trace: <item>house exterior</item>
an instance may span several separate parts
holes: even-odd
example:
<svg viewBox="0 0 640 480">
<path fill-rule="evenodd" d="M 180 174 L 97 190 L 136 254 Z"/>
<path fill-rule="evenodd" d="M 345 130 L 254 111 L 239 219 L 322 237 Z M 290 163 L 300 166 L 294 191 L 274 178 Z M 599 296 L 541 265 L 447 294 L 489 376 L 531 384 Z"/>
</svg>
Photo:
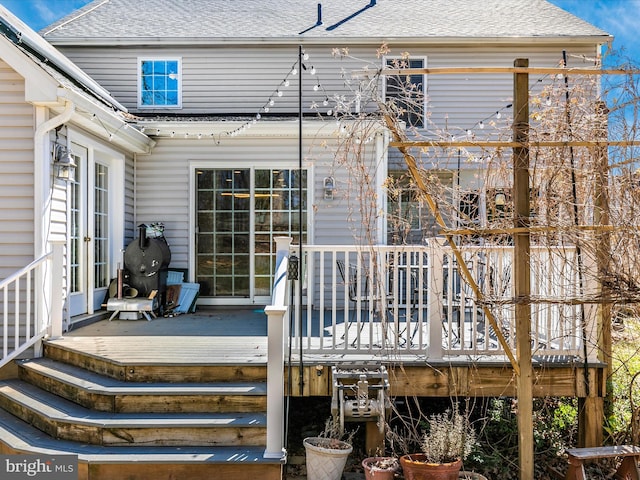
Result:
<svg viewBox="0 0 640 480">
<path fill-rule="evenodd" d="M 136 236 L 135 225 L 162 221 L 171 250 L 171 266 L 188 269 L 189 280 L 202 284 L 199 300 L 202 304 L 263 304 L 269 298 L 274 236 L 290 233 L 297 244 L 299 198 L 296 168 L 303 163 L 302 211 L 304 242 L 312 244 L 362 243 L 362 217 L 348 169 L 336 159 L 336 99 L 354 97 L 351 73 L 365 65 L 352 57 L 380 66 L 409 51 L 412 67 L 511 65 L 515 57 L 529 57 L 532 66 L 556 66 L 567 49 L 571 66 L 599 56 L 602 45 L 611 39 L 606 33 L 545 2 L 495 2 L 490 4 L 433 2 L 308 2 L 140 2 L 93 2 L 40 32 L 42 37 L 115 98 L 124 123 L 148 138 L 146 151 L 123 150 L 121 178 L 114 182 L 122 192 L 112 192 L 123 204 L 116 206 L 120 243 L 111 247 L 104 279 L 112 278 L 119 259 L 115 252 Z M 419 78 L 430 103 L 415 121 L 435 135 L 435 125 L 471 126 L 505 108 L 512 94 L 510 76 L 484 76 L 477 82 L 468 77 L 437 75 Z M 388 138 L 381 130 L 367 147 L 377 200 L 368 219 L 373 243 L 388 243 L 387 200 L 382 185 L 388 174 L 404 169 L 401 156 L 386 147 Z M 449 185 L 476 183 L 478 167 L 451 157 L 435 167 Z M 237 187 L 254 198 L 212 206 L 207 197 L 239 174 Z M 430 229 L 427 213 L 414 221 L 412 240 L 422 241 Z M 69 302 L 69 318 L 97 307 L 97 302 Z M 300 45 L 309 59 L 304 61 L 301 93 L 296 72 Z M 103 136 L 115 138 L 131 130 L 116 126 L 103 128 Z M 285 189 L 281 205 L 263 200 L 275 190 Z M 82 156 L 88 143 L 71 139 L 70 148 Z M 335 58 L 335 49 L 349 48 L 350 58 Z M 377 59 L 376 51 L 385 42 L 390 51 Z M 302 112 L 302 146 L 299 141 L 299 107 Z M 325 183 L 333 181 L 333 192 L 325 196 Z M 94 237 L 90 231 L 79 237 Z"/>
<path fill-rule="evenodd" d="M 136 238 L 138 225 L 161 223 L 171 251 L 171 268 L 187 271 L 187 281 L 200 284 L 198 305 L 265 305 L 271 300 L 276 267 L 276 238 L 286 236 L 321 253 L 337 245 L 346 250 L 364 246 L 399 243 L 423 246 L 439 230 L 426 208 L 411 198 L 387 195 L 388 177 L 400 177 L 406 169 L 402 155 L 388 144 L 393 137 L 378 118 L 371 121 L 364 136 L 353 129 L 359 116 L 376 112 L 379 105 L 360 91 L 362 72 L 400 65 L 416 69 L 455 67 L 511 67 L 515 58 L 528 58 L 531 66 L 556 67 L 568 51 L 567 66 L 594 66 L 611 36 L 543 0 L 432 1 L 408 0 L 337 1 L 233 0 L 96 0 L 37 33 L 0 6 L 0 279 L 7 279 L 59 245 L 54 269 L 35 270 L 35 283 L 55 289 L 47 305 L 63 329 L 102 310 L 105 297 L 123 262 L 122 250 Z M 471 73 L 467 75 L 411 73 L 418 108 L 402 115 L 408 133 L 440 140 L 451 124 L 463 134 L 471 129 L 479 137 L 491 138 L 496 132 L 479 126 L 499 116 L 510 117 L 513 93 L 512 75 Z M 487 176 L 482 162 L 461 161 L 460 154 L 436 159 L 429 167 L 456 204 L 473 203 L 474 220 L 485 223 L 495 192 L 504 186 Z M 330 275 L 337 279 L 336 261 L 331 270 L 309 266 L 306 303 L 323 312 L 323 284 Z M 11 302 L 4 301 L 3 312 L 20 316 L 31 300 L 24 293 L 38 288 L 16 285 Z M 381 100 L 397 96 L 394 80 L 380 76 L 374 85 Z M 75 179 L 66 179 L 57 171 L 71 160 L 75 165 Z M 462 198 L 459 187 L 475 192 L 472 198 Z M 34 347 L 45 333 L 35 328 Z M 338 295 L 350 296 L 345 283 Z M 347 137 L 357 151 L 345 148 Z"/>
</svg>

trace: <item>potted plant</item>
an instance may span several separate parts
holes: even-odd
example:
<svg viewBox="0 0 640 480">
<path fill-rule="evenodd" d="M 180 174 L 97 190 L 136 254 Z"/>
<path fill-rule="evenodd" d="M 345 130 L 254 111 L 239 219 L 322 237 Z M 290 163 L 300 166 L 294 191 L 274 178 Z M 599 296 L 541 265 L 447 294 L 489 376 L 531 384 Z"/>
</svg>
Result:
<svg viewBox="0 0 640 480">
<path fill-rule="evenodd" d="M 420 444 L 421 452 L 412 454 L 403 455 L 400 460 L 406 480 L 458 480 L 463 461 L 471 452 L 476 443 L 476 436 L 475 431 L 465 415 L 459 412 L 456 405 L 453 410 L 448 410 L 441 414 L 434 414 L 428 418 L 428 431 L 423 434 Z"/>
<path fill-rule="evenodd" d="M 398 459 L 394 457 L 384 456 L 366 457 L 362 462 L 366 480 L 392 480 L 397 472 L 400 470 L 400 465 Z"/>
<path fill-rule="evenodd" d="M 316 437 L 308 437 L 303 440 L 306 454 L 307 480 L 340 480 L 344 468 L 348 457 L 353 449 L 351 442 L 355 432 L 344 433 L 338 423 L 331 416 L 325 423 L 325 429 Z"/>
</svg>

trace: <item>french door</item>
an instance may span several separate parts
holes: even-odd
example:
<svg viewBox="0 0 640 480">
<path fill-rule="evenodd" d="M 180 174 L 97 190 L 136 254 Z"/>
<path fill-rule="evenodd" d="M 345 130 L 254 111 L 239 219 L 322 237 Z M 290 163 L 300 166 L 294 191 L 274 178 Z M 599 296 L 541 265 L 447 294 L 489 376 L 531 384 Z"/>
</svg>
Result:
<svg viewBox="0 0 640 480">
<path fill-rule="evenodd" d="M 200 302 L 205 303 L 265 303 L 271 296 L 271 284 L 275 268 L 275 247 L 274 238 L 278 236 L 291 236 L 297 244 L 302 224 L 303 242 L 306 241 L 307 221 L 307 174 L 305 170 L 244 168 L 195 168 L 195 193 L 195 276 L 200 285 Z"/>
<path fill-rule="evenodd" d="M 110 262 L 111 242 L 112 234 L 110 226 L 110 168 L 108 164 L 98 161 L 90 161 L 87 148 L 74 144 L 72 149 L 77 167 L 75 180 L 70 186 L 69 208 L 70 222 L 68 261 L 69 265 L 69 309 L 70 317 L 100 310 L 111 279 Z"/>
</svg>

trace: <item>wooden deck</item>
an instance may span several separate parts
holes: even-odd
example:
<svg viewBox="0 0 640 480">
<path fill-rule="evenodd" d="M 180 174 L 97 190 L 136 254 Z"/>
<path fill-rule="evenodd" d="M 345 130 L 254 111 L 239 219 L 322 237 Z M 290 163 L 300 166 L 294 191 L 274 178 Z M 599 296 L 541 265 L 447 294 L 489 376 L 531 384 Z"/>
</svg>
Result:
<svg viewBox="0 0 640 480">
<path fill-rule="evenodd" d="M 198 366 L 209 365 L 229 366 L 229 375 L 236 375 L 238 366 L 266 367 L 267 357 L 266 316 L 260 307 L 250 308 L 200 308 L 197 313 L 153 320 L 103 320 L 72 331 L 52 343 L 98 357 L 108 358 L 117 365 L 141 375 L 145 365 L 165 366 L 168 380 L 174 375 L 198 374 Z M 385 364 L 390 372 L 392 395 L 443 396 L 515 396 L 515 376 L 507 359 L 503 356 L 477 357 L 467 355 L 451 356 L 433 362 L 424 355 L 402 354 L 390 349 L 370 354 L 346 352 L 342 354 L 303 354 L 300 363 L 300 352 L 292 350 L 290 361 L 292 372 L 291 396 L 305 396 L 309 395 L 330 396 L 332 391 L 331 366 L 370 363 Z M 596 364 L 585 365 L 574 358 L 560 357 L 536 357 L 534 363 L 535 373 L 534 396 L 561 395 L 582 397 L 603 391 L 602 365 Z M 583 380 L 585 367 L 590 381 L 588 389 Z"/>
</svg>

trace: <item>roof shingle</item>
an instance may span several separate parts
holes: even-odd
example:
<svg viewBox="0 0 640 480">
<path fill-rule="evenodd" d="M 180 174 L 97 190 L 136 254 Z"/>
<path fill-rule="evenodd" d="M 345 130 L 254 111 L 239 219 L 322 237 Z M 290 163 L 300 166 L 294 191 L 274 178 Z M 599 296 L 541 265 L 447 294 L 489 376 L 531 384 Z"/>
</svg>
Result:
<svg viewBox="0 0 640 480">
<path fill-rule="evenodd" d="M 155 39 L 168 42 L 193 38 L 215 41 L 234 39 L 246 41 L 304 40 L 339 38 L 422 39 L 447 38 L 472 39 L 476 38 L 569 37 L 607 36 L 607 33 L 544 0 L 286 0 L 96 0 L 41 31 L 42 36 L 52 41 L 69 41 L 89 38 L 131 40 Z M 323 25 L 317 25 L 319 4 L 321 6 Z"/>
</svg>

